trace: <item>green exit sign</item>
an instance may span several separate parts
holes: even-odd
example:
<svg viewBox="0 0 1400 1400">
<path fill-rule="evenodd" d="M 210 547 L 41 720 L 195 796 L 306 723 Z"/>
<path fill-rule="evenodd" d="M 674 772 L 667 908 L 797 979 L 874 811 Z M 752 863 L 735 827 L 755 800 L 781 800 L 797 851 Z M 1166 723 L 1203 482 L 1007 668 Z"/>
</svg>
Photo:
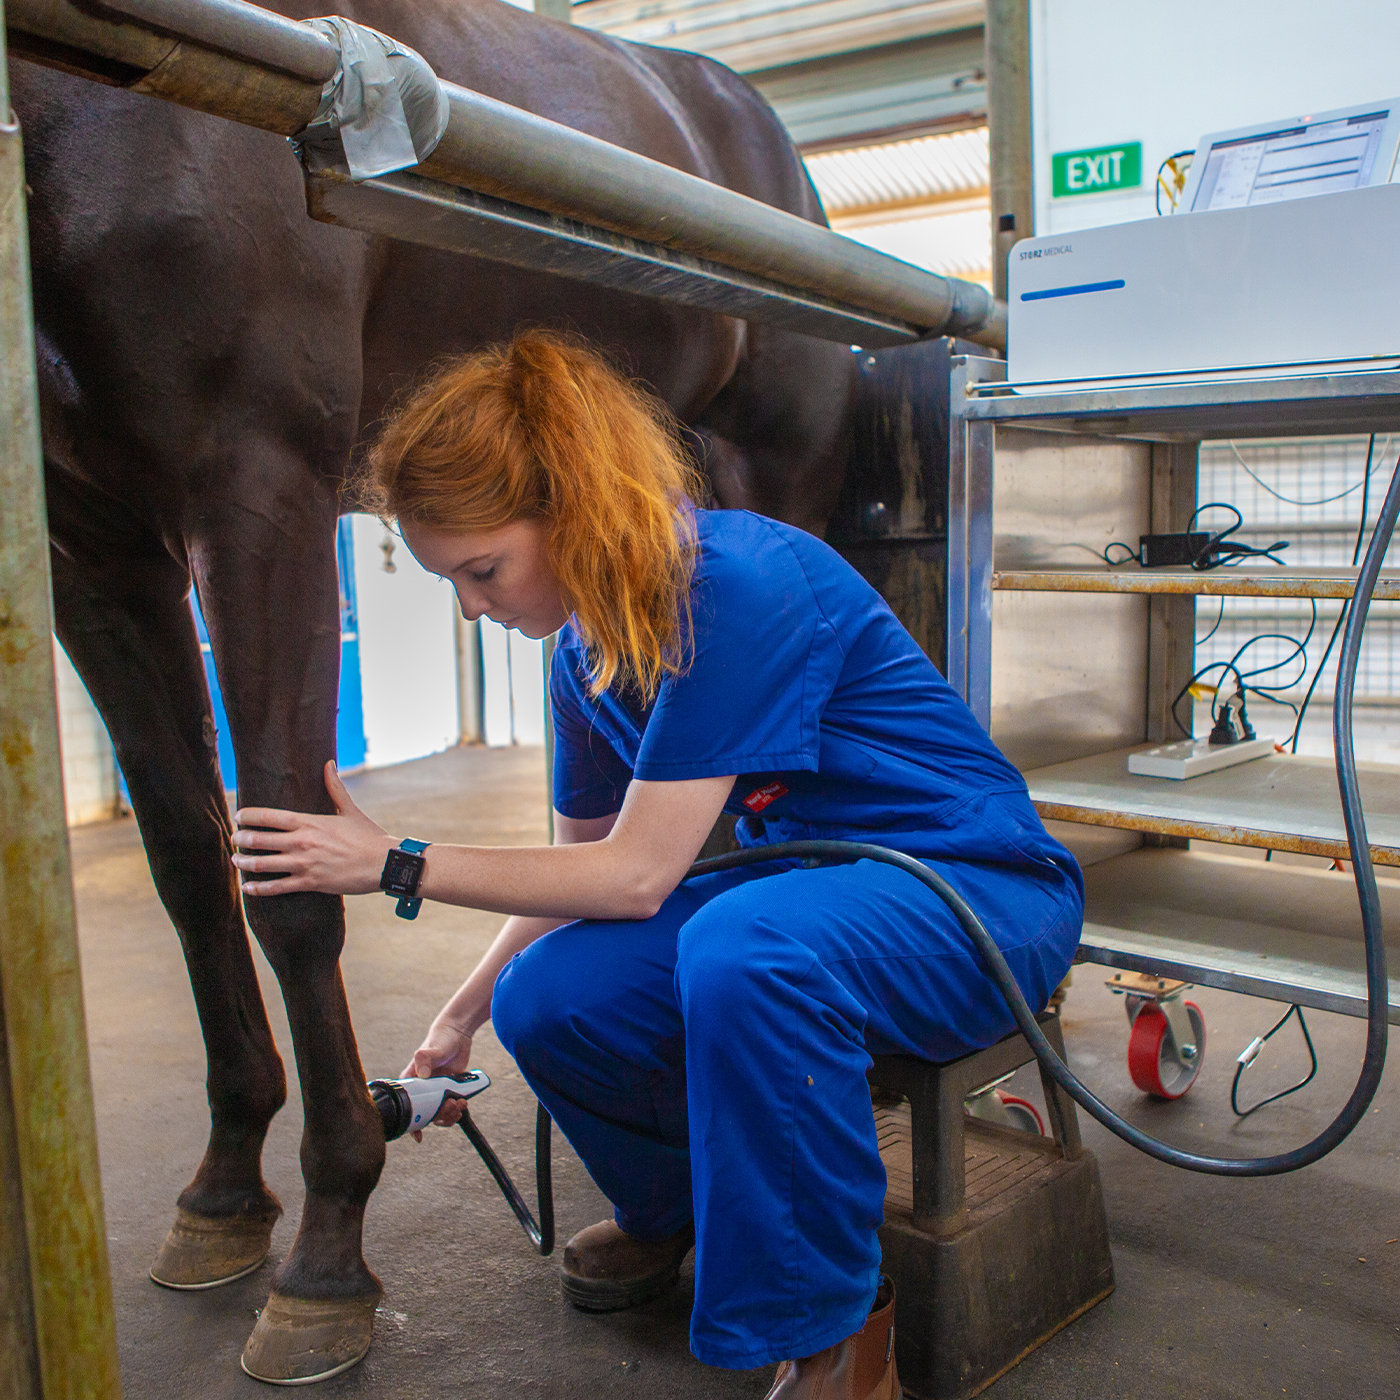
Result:
<svg viewBox="0 0 1400 1400">
<path fill-rule="evenodd" d="M 1141 142 L 1132 143 L 1054 154 L 1052 158 L 1052 194 L 1056 197 L 1111 192 L 1141 185 Z"/>
</svg>

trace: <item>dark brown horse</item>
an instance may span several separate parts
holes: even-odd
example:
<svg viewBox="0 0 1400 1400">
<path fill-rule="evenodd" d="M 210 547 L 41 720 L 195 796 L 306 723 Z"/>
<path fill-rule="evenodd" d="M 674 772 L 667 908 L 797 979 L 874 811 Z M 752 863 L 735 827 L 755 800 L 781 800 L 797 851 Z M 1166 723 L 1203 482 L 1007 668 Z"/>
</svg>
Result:
<svg viewBox="0 0 1400 1400">
<path fill-rule="evenodd" d="M 183 945 L 207 1048 L 211 1138 L 153 1274 L 173 1286 L 209 1285 L 257 1267 L 280 1208 L 260 1174 L 264 1132 L 285 1098 L 285 1079 L 258 990 L 236 883 L 209 700 L 186 596 L 197 586 L 223 687 L 243 804 L 326 811 L 320 769 L 334 751 L 339 634 L 334 533 L 348 463 L 390 397 L 435 357 L 505 338 L 520 323 L 565 326 L 599 344 L 654 387 L 696 433 L 720 504 L 752 506 L 820 532 L 842 486 L 845 416 L 856 366 L 850 350 L 745 323 L 327 227 L 307 220 L 299 169 L 285 142 L 269 135 L 15 60 L 10 83 L 26 141 L 39 365 L 58 633 L 109 725 L 161 896 Z M 742 79 L 705 58 L 631 45 L 541 19 L 493 0 L 356 0 L 343 11 L 418 48 L 442 76 L 818 221 L 824 216 L 799 160 L 775 115 Z M 252 904 L 246 915 L 282 986 L 305 1107 L 303 1220 L 244 1359 L 261 1376 L 317 1375 L 362 1355 L 380 1285 L 361 1257 L 362 1212 L 385 1159 L 382 1132 L 369 1102 L 338 968 L 344 928 L 340 899 L 297 894 Z"/>
</svg>

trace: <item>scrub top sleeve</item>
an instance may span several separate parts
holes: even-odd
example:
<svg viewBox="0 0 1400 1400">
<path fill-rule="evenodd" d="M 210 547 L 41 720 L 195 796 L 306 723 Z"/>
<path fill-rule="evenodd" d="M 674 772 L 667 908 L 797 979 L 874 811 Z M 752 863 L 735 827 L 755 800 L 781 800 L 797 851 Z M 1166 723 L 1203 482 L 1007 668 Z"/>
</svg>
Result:
<svg viewBox="0 0 1400 1400">
<path fill-rule="evenodd" d="M 641 740 L 634 772 L 640 780 L 673 781 L 761 772 L 818 770 L 820 719 L 839 679 L 845 656 L 834 628 L 822 612 L 813 588 L 790 545 L 778 535 L 754 557 L 723 559 L 693 593 L 694 652 L 686 672 L 665 679 Z"/>
<path fill-rule="evenodd" d="M 592 723 L 592 716 L 583 700 L 582 685 L 570 664 L 571 655 L 557 649 L 551 666 L 550 685 L 551 714 L 554 727 L 553 782 L 552 805 L 562 816 L 582 820 L 618 813 L 633 773 Z"/>
</svg>

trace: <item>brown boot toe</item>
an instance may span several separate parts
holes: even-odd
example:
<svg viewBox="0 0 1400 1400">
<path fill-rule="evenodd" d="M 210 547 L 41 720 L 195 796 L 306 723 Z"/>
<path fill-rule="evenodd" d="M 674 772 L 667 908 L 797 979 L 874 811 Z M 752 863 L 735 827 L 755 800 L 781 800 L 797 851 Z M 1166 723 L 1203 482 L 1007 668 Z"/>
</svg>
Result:
<svg viewBox="0 0 1400 1400">
<path fill-rule="evenodd" d="M 894 1285 L 888 1277 L 882 1277 L 872 1309 L 862 1327 L 844 1341 L 806 1358 L 781 1363 L 766 1400 L 903 1400 L 894 1355 Z"/>
<path fill-rule="evenodd" d="M 693 1224 L 661 1241 L 640 1241 L 626 1234 L 610 1219 L 582 1230 L 566 1243 L 560 1279 L 566 1300 L 583 1310 L 601 1312 L 620 1310 L 641 1304 L 669 1289 L 676 1283 L 680 1266 L 695 1241 Z"/>
</svg>

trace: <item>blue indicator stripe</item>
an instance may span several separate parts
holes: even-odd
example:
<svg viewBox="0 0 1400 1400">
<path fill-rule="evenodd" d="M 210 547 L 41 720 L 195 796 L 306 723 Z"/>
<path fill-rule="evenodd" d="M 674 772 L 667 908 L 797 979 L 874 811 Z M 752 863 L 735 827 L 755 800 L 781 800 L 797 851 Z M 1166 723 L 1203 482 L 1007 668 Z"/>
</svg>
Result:
<svg viewBox="0 0 1400 1400">
<path fill-rule="evenodd" d="M 1126 285 L 1124 279 L 1118 279 L 1022 293 L 1021 300 L 1025 302 L 1105 291 L 1123 289 Z"/>
</svg>

